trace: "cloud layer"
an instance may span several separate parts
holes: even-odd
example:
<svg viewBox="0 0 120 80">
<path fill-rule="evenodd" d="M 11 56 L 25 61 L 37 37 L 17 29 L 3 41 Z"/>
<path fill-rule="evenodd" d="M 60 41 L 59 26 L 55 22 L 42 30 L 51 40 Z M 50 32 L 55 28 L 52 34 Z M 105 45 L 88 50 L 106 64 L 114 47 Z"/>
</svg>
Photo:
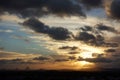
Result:
<svg viewBox="0 0 120 80">
<path fill-rule="evenodd" d="M 5 11 L 10 12 L 8 13 L 13 13 L 22 15 L 22 17 L 38 16 L 40 16 L 50 14 L 54 14 L 60 16 L 68 16 L 75 15 L 80 16 L 84 16 L 86 15 L 82 12 L 81 7 L 80 5 L 75 4 L 70 0 L 24 0 L 18 1 L 14 0 L 8 1 L 10 0 L 1 0 L 0 3 L 1 11 L 0 9 L 1 13 Z"/>
</svg>

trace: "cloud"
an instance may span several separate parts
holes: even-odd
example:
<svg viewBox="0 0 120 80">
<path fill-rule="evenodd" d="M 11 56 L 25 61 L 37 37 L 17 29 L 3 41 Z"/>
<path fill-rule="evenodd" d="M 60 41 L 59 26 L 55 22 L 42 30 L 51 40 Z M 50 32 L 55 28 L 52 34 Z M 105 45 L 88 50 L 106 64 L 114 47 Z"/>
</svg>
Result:
<svg viewBox="0 0 120 80">
<path fill-rule="evenodd" d="M 102 0 L 91 0 L 93 1 L 89 0 L 79 0 L 80 2 L 86 6 L 91 7 L 97 7 L 101 5 L 102 4 Z"/>
<path fill-rule="evenodd" d="M 99 55 L 95 58 L 86 58 L 84 59 L 81 57 L 78 58 L 78 61 L 85 61 L 95 63 L 110 63 L 114 61 L 109 58 L 104 57 L 101 55 Z"/>
<path fill-rule="evenodd" d="M 119 3 L 120 5 L 120 0 L 113 0 L 113 3 L 112 1 L 110 9 L 111 15 L 112 17 L 118 19 L 120 19 L 120 9 L 119 11 L 120 7 Z"/>
<path fill-rule="evenodd" d="M 41 54 L 25 54 L 14 52 L 1 51 L 0 52 L 0 60 L 5 59 L 5 60 L 18 59 L 18 58 L 23 59 L 30 59 L 40 55 Z"/>
<path fill-rule="evenodd" d="M 119 44 L 115 42 L 107 42 L 103 44 L 105 45 L 103 46 L 110 47 L 119 47 Z"/>
<path fill-rule="evenodd" d="M 52 38 L 56 40 L 65 40 L 69 38 L 71 38 L 72 33 L 65 28 L 61 27 L 51 27 L 51 28 L 38 20 L 39 19 L 33 17 L 27 20 L 22 23 L 23 25 L 28 27 L 36 32 L 41 33 L 47 34 Z"/>
<path fill-rule="evenodd" d="M 59 49 L 64 49 L 62 50 L 66 49 L 75 50 L 79 48 L 74 46 L 73 47 L 69 46 L 61 46 L 63 47 L 59 47 Z"/>
<path fill-rule="evenodd" d="M 4 49 L 4 47 L 0 47 L 0 51 L 3 51 Z"/>
<path fill-rule="evenodd" d="M 82 31 L 84 32 L 79 32 L 79 35 L 78 33 L 75 39 L 77 40 L 84 41 L 82 42 L 86 43 L 90 45 L 101 46 L 105 45 L 105 40 L 103 36 L 101 34 L 100 36 L 98 32 L 98 34 L 96 33 L 95 35 L 94 31 L 90 31 L 90 33 L 87 31 Z"/>
<path fill-rule="evenodd" d="M 78 40 L 82 41 L 87 44 L 96 46 L 111 47 L 119 47 L 119 43 L 118 45 L 119 41 L 119 37 L 110 37 L 110 39 L 108 42 L 105 34 L 107 34 L 107 32 L 111 32 L 116 34 L 113 35 L 119 34 L 118 29 L 117 31 L 114 27 L 105 25 L 101 23 L 99 24 L 94 25 L 96 26 L 91 26 L 87 25 L 89 26 L 84 26 L 80 28 L 80 32 L 75 36 L 75 39 Z M 107 31 L 106 33 L 103 31 Z"/>
<path fill-rule="evenodd" d="M 109 49 L 105 50 L 105 52 L 110 53 L 116 52 L 116 49 Z"/>
<path fill-rule="evenodd" d="M 69 54 L 79 54 L 79 52 L 75 51 L 71 52 L 67 53 Z"/>
<path fill-rule="evenodd" d="M 54 14 L 60 16 L 67 16 L 65 15 L 69 16 L 73 15 L 80 16 L 85 16 L 85 15 L 82 11 L 80 5 L 75 4 L 70 0 L 23 0 L 19 1 L 13 0 L 10 1 L 6 0 L 1 0 L 0 3 L 1 11 L 0 9 L 1 13 L 2 13 L 6 11 L 6 12 L 13 13 L 18 15 L 19 14 L 23 16 L 21 17 L 27 17 L 36 16 L 40 16 L 50 14 Z"/>
<path fill-rule="evenodd" d="M 113 37 L 109 40 L 116 43 L 117 44 L 118 43 L 119 45 L 120 41 L 120 36 L 118 35 L 117 37 L 117 35 Z"/>
<path fill-rule="evenodd" d="M 96 58 L 100 57 L 104 57 L 106 55 L 102 53 L 100 54 L 96 53 L 92 53 L 92 57 Z"/>
<path fill-rule="evenodd" d="M 112 61 L 113 60 L 106 58 L 102 57 L 100 58 L 90 58 L 84 59 L 85 61 L 97 63 L 111 63 Z"/>
<path fill-rule="evenodd" d="M 76 57 L 74 56 L 69 56 L 68 59 L 71 60 L 76 60 Z"/>
<path fill-rule="evenodd" d="M 28 43 L 31 41 L 26 37 L 19 35 L 12 35 L 11 38 L 22 40 Z"/>
<path fill-rule="evenodd" d="M 85 32 L 79 32 L 79 33 L 76 37 L 77 40 L 80 40 L 86 42 L 92 42 L 96 40 L 95 36 L 92 34 Z"/>
<path fill-rule="evenodd" d="M 50 56 L 53 60 L 55 62 L 60 62 L 69 61 L 68 57 L 70 56 L 64 55 L 50 55 Z"/>
<path fill-rule="evenodd" d="M 60 40 L 65 40 L 71 37 L 71 32 L 69 32 L 66 28 L 58 27 L 52 27 L 51 29 L 50 27 L 49 36 L 52 37 L 53 39 Z"/>
<path fill-rule="evenodd" d="M 12 33 L 14 31 L 12 30 L 8 30 L 10 29 L 6 30 L 0 30 L 0 33 Z"/>
<path fill-rule="evenodd" d="M 68 59 L 56 59 L 55 62 L 63 62 L 70 61 Z"/>
<path fill-rule="evenodd" d="M 117 29 L 116 31 L 115 28 L 101 24 L 97 24 L 97 29 L 101 31 L 110 31 L 108 32 L 118 33 Z"/>
<path fill-rule="evenodd" d="M 1 66 L 3 64 L 19 64 L 24 60 L 20 59 L 13 59 L 9 60 L 5 59 L 4 59 L 0 60 L 0 62 Z"/>
<path fill-rule="evenodd" d="M 94 29 L 90 26 L 86 26 L 79 28 L 83 31 L 92 31 Z"/>
<path fill-rule="evenodd" d="M 33 60 L 38 60 L 43 61 L 50 60 L 50 58 L 42 56 L 38 57 L 33 58 Z"/>
<path fill-rule="evenodd" d="M 45 25 L 43 25 L 45 24 L 41 22 L 36 18 L 33 17 L 23 22 L 23 26 L 24 25 L 28 27 L 36 32 L 47 33 L 49 29 L 49 27 Z"/>
</svg>

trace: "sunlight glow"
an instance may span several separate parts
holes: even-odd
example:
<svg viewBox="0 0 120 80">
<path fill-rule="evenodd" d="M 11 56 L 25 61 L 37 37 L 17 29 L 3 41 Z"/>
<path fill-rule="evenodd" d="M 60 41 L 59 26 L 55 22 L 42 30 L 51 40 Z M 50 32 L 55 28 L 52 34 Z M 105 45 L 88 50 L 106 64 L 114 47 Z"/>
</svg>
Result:
<svg viewBox="0 0 120 80">
<path fill-rule="evenodd" d="M 79 55 L 76 56 L 79 56 L 85 59 L 86 58 L 94 58 L 93 55 L 93 53 L 100 54 L 104 53 L 104 49 L 102 48 L 95 47 L 91 46 L 85 46 L 84 45 L 83 50 Z"/>
<path fill-rule="evenodd" d="M 95 66 L 95 65 L 96 64 L 85 61 L 78 61 L 73 63 L 75 64 L 73 65 L 76 65 L 76 69 L 82 70 L 86 69 L 84 70 L 90 69 L 90 70 L 96 67 Z"/>
</svg>

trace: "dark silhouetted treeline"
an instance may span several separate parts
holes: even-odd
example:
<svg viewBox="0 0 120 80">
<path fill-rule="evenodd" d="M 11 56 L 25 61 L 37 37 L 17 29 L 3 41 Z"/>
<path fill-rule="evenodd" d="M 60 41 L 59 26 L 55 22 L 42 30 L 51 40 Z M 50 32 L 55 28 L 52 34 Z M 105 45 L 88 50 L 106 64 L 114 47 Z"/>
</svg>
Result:
<svg viewBox="0 0 120 80">
<path fill-rule="evenodd" d="M 76 71 L 62 70 L 56 71 L 58 70 L 44 70 L 28 71 L 12 70 L 1 70 L 0 73 L 0 80 L 120 80 L 120 70 L 112 70 L 108 71 L 110 70 L 104 71 L 92 71 L 94 72 L 90 71 Z"/>
</svg>

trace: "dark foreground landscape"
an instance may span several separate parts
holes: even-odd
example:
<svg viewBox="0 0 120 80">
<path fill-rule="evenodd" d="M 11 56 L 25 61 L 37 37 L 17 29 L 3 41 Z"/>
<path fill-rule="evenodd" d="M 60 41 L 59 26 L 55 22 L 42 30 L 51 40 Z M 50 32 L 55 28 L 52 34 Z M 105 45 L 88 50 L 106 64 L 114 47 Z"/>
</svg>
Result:
<svg viewBox="0 0 120 80">
<path fill-rule="evenodd" d="M 120 80 L 120 74 L 119 70 L 111 71 L 97 71 L 91 72 L 89 71 L 90 72 L 82 71 L 66 71 L 68 70 L 64 71 L 56 71 L 52 70 L 46 71 L 47 70 L 32 71 L 7 71 L 3 70 L 5 71 L 0 71 L 0 80 Z"/>
</svg>

